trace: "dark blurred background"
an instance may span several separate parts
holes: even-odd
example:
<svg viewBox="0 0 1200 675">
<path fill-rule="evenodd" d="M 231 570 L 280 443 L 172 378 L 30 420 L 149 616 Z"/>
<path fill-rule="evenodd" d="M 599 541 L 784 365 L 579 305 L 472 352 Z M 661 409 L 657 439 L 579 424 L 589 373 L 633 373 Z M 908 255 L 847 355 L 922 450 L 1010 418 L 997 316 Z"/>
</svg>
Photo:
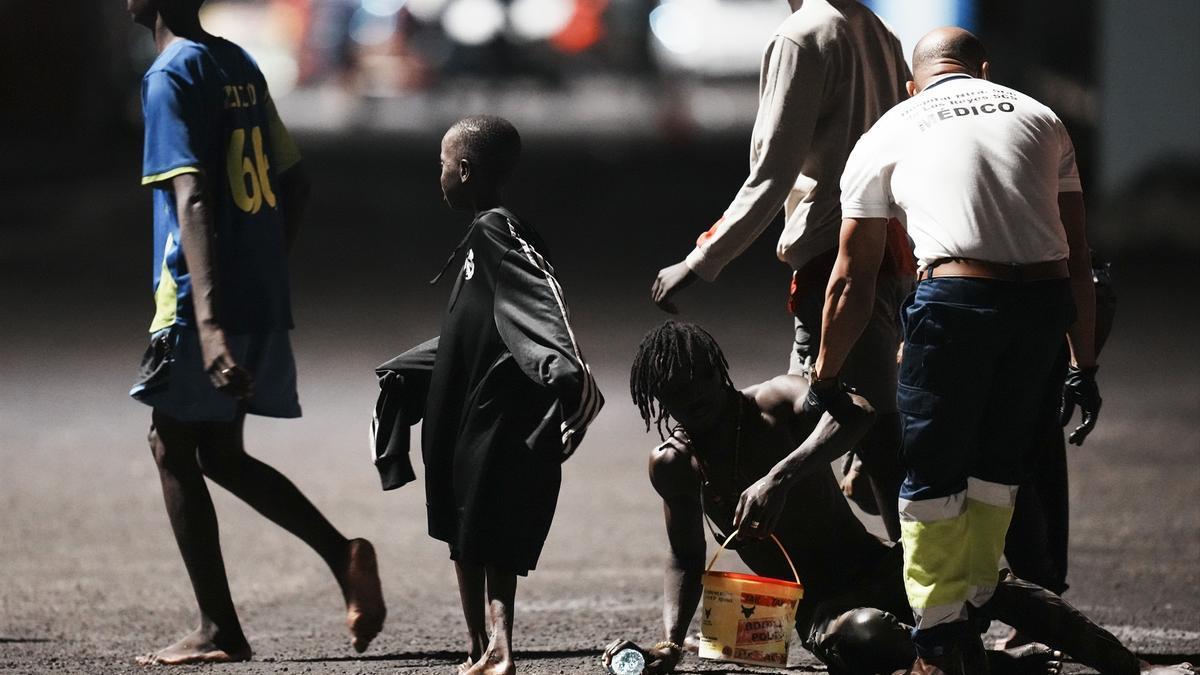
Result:
<svg viewBox="0 0 1200 675">
<path fill-rule="evenodd" d="M 242 43 L 259 61 L 289 125 L 312 149 L 324 145 L 332 154 L 359 141 L 377 151 L 382 164 L 368 173 L 389 175 L 394 195 L 429 178 L 405 169 L 410 158 L 418 162 L 447 125 L 467 113 L 486 111 L 511 117 L 545 161 L 577 165 L 618 163 L 621 175 L 635 175 L 659 157 L 677 168 L 616 192 L 606 185 L 579 179 L 601 203 L 627 203 L 625 222 L 667 242 L 682 242 L 664 218 L 692 236 L 715 218 L 736 186 L 754 113 L 760 52 L 773 27 L 789 12 L 784 0 L 207 0 L 203 18 L 210 31 Z M 1192 224 L 1200 203 L 1200 5 L 1191 0 L 1132 3 L 1119 0 L 874 0 L 866 2 L 892 24 L 908 48 L 928 28 L 955 23 L 978 32 L 991 51 L 995 78 L 1045 101 L 1066 120 L 1075 141 L 1092 215 L 1092 236 L 1102 252 L 1114 258 L 1136 253 L 1195 255 L 1200 249 L 1200 229 Z M 154 55 L 148 32 L 130 23 L 121 0 L 62 0 L 54 3 L 3 1 L 0 9 L 0 175 L 9 194 L 0 225 L 5 262 L 67 216 L 35 198 L 38 187 L 124 176 L 126 185 L 135 180 L 140 133 L 139 80 Z M 715 192 L 692 190 L 680 170 L 703 169 Z M 373 203 L 380 195 L 362 193 L 357 200 Z M 378 227 L 378 218 L 357 226 Z"/>
<path fill-rule="evenodd" d="M 656 269 L 683 257 L 694 238 L 719 216 L 744 177 L 762 46 L 789 10 L 784 0 L 207 0 L 202 13 L 207 29 L 244 45 L 260 62 L 287 124 L 299 140 L 316 180 L 311 216 L 293 263 L 299 316 L 362 311 L 353 318 L 391 343 L 435 330 L 444 290 L 423 287 L 455 241 L 466 218 L 446 211 L 436 185 L 437 142 L 447 125 L 466 114 L 488 112 L 510 117 L 526 138 L 526 153 L 511 191 L 512 205 L 541 228 L 581 308 L 619 307 L 617 324 L 635 336 L 660 317 L 645 300 Z M 0 271 L 7 315 L 19 315 L 2 337 L 15 341 L 14 326 L 55 326 L 62 317 L 95 313 L 124 335 L 151 315 L 149 194 L 140 187 L 140 77 L 155 55 L 148 30 L 131 24 L 121 0 L 60 0 L 53 3 L 1 0 L 0 9 Z M 1192 0 L 1060 0 L 872 0 L 867 2 L 895 28 L 908 49 L 930 27 L 957 23 L 977 32 L 991 51 L 994 78 L 1045 101 L 1064 118 L 1075 141 L 1089 207 L 1091 240 L 1103 256 L 1116 261 L 1114 276 L 1160 296 L 1190 300 L 1195 294 L 1194 272 L 1200 253 L 1200 4 Z M 777 229 L 770 230 L 713 285 L 684 296 L 693 318 L 726 317 L 728 296 L 749 321 L 766 323 L 778 352 L 762 366 L 767 373 L 783 369 L 789 320 L 782 310 L 788 270 L 771 255 Z M 22 358 L 7 347 L 3 358 Z"/>
</svg>

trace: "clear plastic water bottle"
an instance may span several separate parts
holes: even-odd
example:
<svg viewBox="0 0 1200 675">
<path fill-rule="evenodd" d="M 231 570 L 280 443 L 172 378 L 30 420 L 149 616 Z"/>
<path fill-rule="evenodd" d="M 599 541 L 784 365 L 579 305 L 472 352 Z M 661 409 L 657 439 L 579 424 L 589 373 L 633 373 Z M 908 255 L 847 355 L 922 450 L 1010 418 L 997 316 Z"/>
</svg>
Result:
<svg viewBox="0 0 1200 675">
<path fill-rule="evenodd" d="M 610 672 L 616 675 L 641 675 L 645 666 L 645 656 L 639 651 L 632 648 L 626 648 L 617 653 L 611 660 L 609 668 Z"/>
</svg>

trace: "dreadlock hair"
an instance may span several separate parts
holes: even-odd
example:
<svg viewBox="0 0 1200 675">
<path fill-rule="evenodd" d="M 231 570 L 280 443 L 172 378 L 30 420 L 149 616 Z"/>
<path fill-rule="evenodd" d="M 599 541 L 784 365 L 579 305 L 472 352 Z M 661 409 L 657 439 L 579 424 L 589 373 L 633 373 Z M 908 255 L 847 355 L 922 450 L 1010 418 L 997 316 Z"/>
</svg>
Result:
<svg viewBox="0 0 1200 675">
<path fill-rule="evenodd" d="M 697 365 L 709 365 L 727 387 L 733 388 L 726 358 L 713 337 L 697 324 L 670 320 L 646 334 L 639 346 L 631 367 L 630 394 L 649 432 L 652 419 L 662 439 L 666 438 L 670 416 L 658 400 L 660 387 L 678 373 L 694 374 Z"/>
</svg>

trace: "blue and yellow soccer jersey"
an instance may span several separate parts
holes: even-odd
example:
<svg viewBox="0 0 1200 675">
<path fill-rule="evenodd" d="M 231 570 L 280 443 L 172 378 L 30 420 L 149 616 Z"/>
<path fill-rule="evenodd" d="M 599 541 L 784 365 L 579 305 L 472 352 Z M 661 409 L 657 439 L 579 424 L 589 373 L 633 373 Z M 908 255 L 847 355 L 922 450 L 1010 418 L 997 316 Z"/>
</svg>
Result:
<svg viewBox="0 0 1200 675">
<path fill-rule="evenodd" d="M 237 45 L 219 38 L 206 45 L 181 39 L 162 52 L 143 79 L 142 94 L 145 134 L 142 184 L 154 188 L 154 252 L 153 285 L 156 309 L 150 332 L 173 325 L 194 325 L 190 281 L 180 241 L 179 224 L 171 179 L 184 173 L 201 172 L 205 176 L 214 219 L 218 296 L 217 320 L 228 333 L 250 333 L 286 329 L 292 327 L 286 254 L 286 240 L 278 193 L 278 176 L 300 161 L 299 152 L 277 115 L 263 76 L 254 61 Z"/>
</svg>

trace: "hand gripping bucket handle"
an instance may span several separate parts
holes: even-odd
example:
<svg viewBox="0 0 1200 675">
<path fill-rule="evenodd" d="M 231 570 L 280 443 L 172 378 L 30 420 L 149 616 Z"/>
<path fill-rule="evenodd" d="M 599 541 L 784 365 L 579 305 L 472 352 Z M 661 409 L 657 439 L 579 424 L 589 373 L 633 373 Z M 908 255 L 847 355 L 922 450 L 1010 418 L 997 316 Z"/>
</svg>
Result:
<svg viewBox="0 0 1200 675">
<path fill-rule="evenodd" d="M 740 535 L 740 528 L 737 528 L 730 536 L 726 537 L 705 568 L 705 574 L 710 573 L 718 558 L 726 549 L 728 543 Z M 791 570 L 796 583 L 801 584 L 798 573 L 791 559 L 786 550 L 778 539 L 774 534 L 770 534 L 770 539 L 776 544 Z"/>
<path fill-rule="evenodd" d="M 703 576 L 703 612 L 700 635 L 700 658 L 777 667 L 787 666 L 787 644 L 792 632 L 797 605 L 803 595 L 803 588 L 795 567 L 786 550 L 775 536 L 770 537 L 782 552 L 796 582 L 728 572 L 713 572 L 712 568 L 730 540 L 740 534 L 736 530 L 720 547 L 709 562 Z"/>
</svg>

